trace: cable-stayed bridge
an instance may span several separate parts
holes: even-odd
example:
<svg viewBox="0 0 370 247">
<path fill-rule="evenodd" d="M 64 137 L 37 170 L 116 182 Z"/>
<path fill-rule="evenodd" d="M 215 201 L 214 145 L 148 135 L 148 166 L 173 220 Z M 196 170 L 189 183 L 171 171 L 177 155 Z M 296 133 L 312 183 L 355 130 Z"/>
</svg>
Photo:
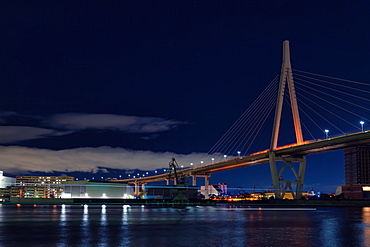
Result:
<svg viewBox="0 0 370 247">
<path fill-rule="evenodd" d="M 292 69 L 290 60 L 289 41 L 283 41 L 283 59 L 281 73 L 268 85 L 264 91 L 234 124 L 209 151 L 212 162 L 196 166 L 192 166 L 180 170 L 182 174 L 193 177 L 193 185 L 196 186 L 196 177 L 204 177 L 206 191 L 209 186 L 209 178 L 213 172 L 218 172 L 248 166 L 266 163 L 270 164 L 272 183 L 276 198 L 283 198 L 286 193 L 291 193 L 294 198 L 301 198 L 306 167 L 306 155 L 325 152 L 363 145 L 370 144 L 370 131 L 364 131 L 364 121 L 370 122 L 366 117 L 370 112 L 370 106 L 366 107 L 370 97 L 369 84 L 325 76 L 317 78 L 317 74 Z M 170 171 L 167 173 L 151 176 L 118 180 L 122 182 L 135 183 L 135 194 L 139 194 L 140 185 L 144 186 L 147 182 L 161 181 L 166 180 L 168 185 L 174 178 Z M 290 131 L 295 133 L 295 140 L 293 144 L 278 146 L 280 133 L 285 126 L 284 132 Z M 314 138 L 314 133 L 301 119 L 300 112 L 304 118 L 312 122 L 311 126 L 316 127 L 326 135 L 320 139 Z M 263 128 L 275 107 L 275 113 L 273 119 L 272 133 L 270 141 L 266 137 L 266 133 L 261 135 L 261 130 L 271 130 L 270 126 Z M 294 174 L 295 179 L 285 180 L 283 175 L 286 167 Z M 283 114 L 291 111 L 291 125 L 282 122 Z M 334 137 L 329 134 L 329 129 L 319 126 L 330 126 L 341 134 Z M 270 142 L 270 146 L 252 151 L 266 139 Z M 304 141 L 302 125 L 313 140 Z M 360 127 L 349 120 L 351 117 L 361 119 Z M 283 110 L 284 103 L 290 107 L 289 111 Z M 346 127 L 337 124 L 340 120 L 348 126 Z M 349 127 L 353 129 L 350 133 L 343 131 Z M 297 99 L 304 99 L 299 102 L 299 109 Z M 216 156 L 222 157 L 215 161 Z M 347 82 L 343 85 L 338 82 Z M 351 85 L 360 86 L 356 88 Z M 335 102 L 340 101 L 342 105 Z"/>
</svg>

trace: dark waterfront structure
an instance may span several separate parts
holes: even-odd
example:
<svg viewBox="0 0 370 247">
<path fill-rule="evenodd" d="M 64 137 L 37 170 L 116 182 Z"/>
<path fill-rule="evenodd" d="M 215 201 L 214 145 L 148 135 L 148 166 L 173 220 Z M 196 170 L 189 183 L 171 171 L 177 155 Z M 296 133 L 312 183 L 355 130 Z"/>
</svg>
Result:
<svg viewBox="0 0 370 247">
<path fill-rule="evenodd" d="M 370 199 L 370 146 L 365 145 L 363 146 L 359 146 L 347 148 L 346 147 L 344 156 L 345 162 L 345 184 L 342 188 L 343 193 L 346 198 L 355 199 Z"/>
</svg>

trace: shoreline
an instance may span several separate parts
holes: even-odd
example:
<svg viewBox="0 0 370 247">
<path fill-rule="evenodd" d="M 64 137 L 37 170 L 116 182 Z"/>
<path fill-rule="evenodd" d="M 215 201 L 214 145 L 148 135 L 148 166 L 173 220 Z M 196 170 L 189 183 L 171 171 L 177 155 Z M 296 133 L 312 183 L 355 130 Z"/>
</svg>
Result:
<svg viewBox="0 0 370 247">
<path fill-rule="evenodd" d="M 195 200 L 184 202 L 176 202 L 169 200 L 143 199 L 113 199 L 91 198 L 77 198 L 71 199 L 49 198 L 11 198 L 11 200 L 0 204 L 7 205 L 49 205 L 85 205 L 83 204 L 92 205 L 142 205 L 162 207 L 207 206 L 239 206 L 272 207 L 370 207 L 370 200 L 272 200 L 250 201 L 233 201 Z"/>
</svg>

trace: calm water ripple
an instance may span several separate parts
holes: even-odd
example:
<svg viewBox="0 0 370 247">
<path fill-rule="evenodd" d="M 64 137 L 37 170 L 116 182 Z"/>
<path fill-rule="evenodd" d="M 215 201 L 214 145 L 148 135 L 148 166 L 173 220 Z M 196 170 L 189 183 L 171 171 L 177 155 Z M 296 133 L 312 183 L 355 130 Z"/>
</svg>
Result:
<svg viewBox="0 0 370 247">
<path fill-rule="evenodd" d="M 63 247 L 78 246 L 82 247 L 89 246 L 105 247 L 118 246 L 239 246 L 259 247 L 264 246 L 345 246 L 370 246 L 370 208 L 319 208 L 315 211 L 289 210 L 253 210 L 241 207 L 215 207 L 211 206 L 201 207 L 189 207 L 184 211 L 172 208 L 161 208 L 134 206 L 103 206 L 91 205 L 41 206 L 23 205 L 19 207 L 12 205 L 0 205 L 0 246 L 52 246 Z"/>
</svg>

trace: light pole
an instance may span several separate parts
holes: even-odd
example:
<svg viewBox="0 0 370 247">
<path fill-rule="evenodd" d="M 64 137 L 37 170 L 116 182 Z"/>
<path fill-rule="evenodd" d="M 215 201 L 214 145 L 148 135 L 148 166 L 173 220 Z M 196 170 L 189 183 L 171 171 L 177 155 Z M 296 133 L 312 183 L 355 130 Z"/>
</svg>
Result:
<svg viewBox="0 0 370 247">
<path fill-rule="evenodd" d="M 364 121 L 360 121 L 362 133 L 364 130 Z"/>
<path fill-rule="evenodd" d="M 212 162 L 213 165 L 215 159 L 213 158 L 211 158 Z"/>
<path fill-rule="evenodd" d="M 239 158 L 241 154 L 241 151 L 237 151 Z"/>
<path fill-rule="evenodd" d="M 203 164 L 203 161 L 200 161 L 201 164 Z"/>
<path fill-rule="evenodd" d="M 329 131 L 328 129 L 325 129 L 326 139 L 328 139 L 328 135 Z"/>
<path fill-rule="evenodd" d="M 227 159 L 227 155 L 224 155 L 224 158 Z"/>
</svg>

